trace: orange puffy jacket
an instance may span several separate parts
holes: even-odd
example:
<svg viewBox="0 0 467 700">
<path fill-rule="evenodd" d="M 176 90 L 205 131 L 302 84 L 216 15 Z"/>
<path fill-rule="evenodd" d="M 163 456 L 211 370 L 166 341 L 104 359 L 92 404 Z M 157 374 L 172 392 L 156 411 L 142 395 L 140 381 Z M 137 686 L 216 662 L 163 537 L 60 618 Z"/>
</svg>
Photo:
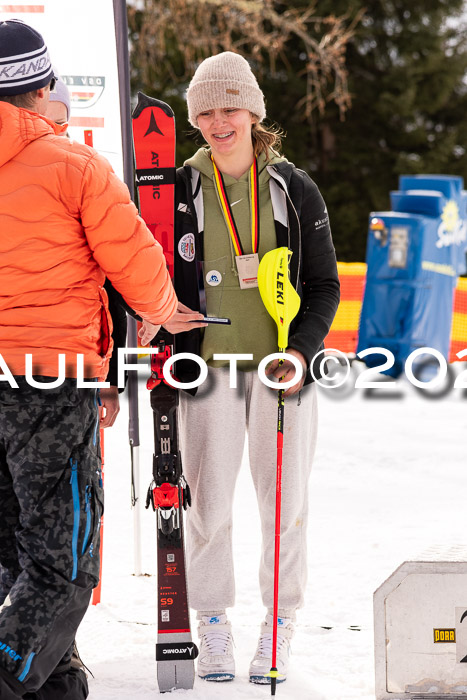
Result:
<svg viewBox="0 0 467 700">
<path fill-rule="evenodd" d="M 92 149 L 57 135 L 63 130 L 37 114 L 0 101 L 0 353 L 13 375 L 25 375 L 25 353 L 32 353 L 34 373 L 52 377 L 58 375 L 58 353 L 66 353 L 67 376 L 76 377 L 76 354 L 83 353 L 86 377 L 105 378 L 112 349 L 110 336 L 111 324 L 103 283 L 106 275 L 129 305 L 144 318 L 155 324 L 164 323 L 175 312 L 177 301 L 167 270 L 163 252 L 139 216 L 126 187 L 113 172 L 108 162 Z"/>
</svg>

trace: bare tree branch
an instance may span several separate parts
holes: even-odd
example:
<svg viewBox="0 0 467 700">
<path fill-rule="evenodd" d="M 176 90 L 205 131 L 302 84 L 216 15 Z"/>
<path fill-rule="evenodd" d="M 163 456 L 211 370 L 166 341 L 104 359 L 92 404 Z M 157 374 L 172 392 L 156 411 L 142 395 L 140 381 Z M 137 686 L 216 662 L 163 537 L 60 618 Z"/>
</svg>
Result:
<svg viewBox="0 0 467 700">
<path fill-rule="evenodd" d="M 347 15 L 322 17 L 316 16 L 316 1 L 305 9 L 292 8 L 281 12 L 282 5 L 275 0 L 172 0 L 144 0 L 142 10 L 129 8 L 130 27 L 136 40 L 133 47 L 144 82 L 166 85 L 168 79 L 174 86 L 185 84 L 191 77 L 199 61 L 208 56 L 227 50 L 240 52 L 254 64 L 254 69 L 259 78 L 267 73 L 278 76 L 291 70 L 287 55 L 287 42 L 299 42 L 303 56 L 303 69 L 299 74 L 304 84 L 303 96 L 297 105 L 304 119 L 309 120 L 315 108 L 322 114 L 327 103 L 336 102 L 342 118 L 351 104 L 345 61 L 346 48 L 363 13 L 359 13 L 352 19 Z"/>
</svg>

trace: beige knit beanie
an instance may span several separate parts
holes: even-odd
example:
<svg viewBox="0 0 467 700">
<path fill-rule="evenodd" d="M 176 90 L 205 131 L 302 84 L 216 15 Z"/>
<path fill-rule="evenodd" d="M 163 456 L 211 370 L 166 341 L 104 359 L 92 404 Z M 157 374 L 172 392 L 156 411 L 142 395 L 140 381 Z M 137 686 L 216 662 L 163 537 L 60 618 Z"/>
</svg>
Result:
<svg viewBox="0 0 467 700">
<path fill-rule="evenodd" d="M 191 81 L 187 91 L 187 101 L 189 120 L 194 127 L 198 127 L 197 119 L 199 114 L 204 111 L 229 107 L 243 108 L 248 110 L 262 121 L 266 115 L 263 93 L 260 89 L 248 63 L 241 55 L 228 51 L 206 58 L 198 67 Z"/>
</svg>

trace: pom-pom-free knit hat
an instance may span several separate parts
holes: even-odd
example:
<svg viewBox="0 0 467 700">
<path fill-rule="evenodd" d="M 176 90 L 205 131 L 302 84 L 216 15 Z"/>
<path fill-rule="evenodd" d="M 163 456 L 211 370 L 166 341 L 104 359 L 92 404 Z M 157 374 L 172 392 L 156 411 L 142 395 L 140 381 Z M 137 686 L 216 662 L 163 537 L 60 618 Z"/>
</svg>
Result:
<svg viewBox="0 0 467 700">
<path fill-rule="evenodd" d="M 241 55 L 228 51 L 207 58 L 199 65 L 191 81 L 187 91 L 187 103 L 190 123 L 198 128 L 197 117 L 203 111 L 228 107 L 233 107 L 246 109 L 259 118 L 260 122 L 265 118 L 266 114 L 263 94 L 247 61 Z"/>
<path fill-rule="evenodd" d="M 54 101 L 63 103 L 65 105 L 67 113 L 67 122 L 70 118 L 70 111 L 71 107 L 70 98 L 70 94 L 67 86 L 64 82 L 61 77 L 58 76 L 55 70 L 56 81 L 55 85 L 54 90 L 50 92 L 49 99 L 52 103 Z"/>
<path fill-rule="evenodd" d="M 12 96 L 26 93 L 44 87 L 49 84 L 53 77 L 53 70 L 46 46 L 41 34 L 21 20 L 13 19 L 0 22 L 0 95 Z"/>
</svg>

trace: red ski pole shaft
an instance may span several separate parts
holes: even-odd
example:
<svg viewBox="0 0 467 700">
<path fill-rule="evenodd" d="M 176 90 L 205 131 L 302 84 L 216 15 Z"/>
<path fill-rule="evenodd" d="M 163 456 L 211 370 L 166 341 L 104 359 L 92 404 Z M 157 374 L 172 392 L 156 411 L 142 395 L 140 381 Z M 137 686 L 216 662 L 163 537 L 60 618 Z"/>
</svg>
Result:
<svg viewBox="0 0 467 700">
<path fill-rule="evenodd" d="M 261 259 L 258 270 L 258 285 L 262 300 L 268 312 L 276 322 L 278 330 L 278 341 L 279 355 L 284 355 L 288 346 L 288 333 L 290 324 L 300 310 L 301 300 L 296 290 L 291 284 L 288 264 L 293 252 L 284 246 L 267 252 Z M 277 658 L 279 592 L 280 527 L 281 523 L 281 493 L 283 449 L 284 385 L 279 385 L 278 390 L 277 451 L 274 558 L 274 578 L 272 667 L 270 673 L 264 675 L 271 678 L 271 694 L 275 695 L 278 672 L 276 665 Z M 284 360 L 280 359 L 279 366 L 283 364 Z"/>
<path fill-rule="evenodd" d="M 281 518 L 282 467 L 283 439 L 284 407 L 284 392 L 281 388 L 278 393 L 277 445 L 276 486 L 275 517 L 275 537 L 274 560 L 274 588 L 273 611 L 273 632 L 272 655 L 272 663 L 271 672 L 277 672 L 277 647 L 278 625 L 279 587 L 280 536 Z M 277 677 L 271 676 L 271 694 L 275 695 Z"/>
</svg>

